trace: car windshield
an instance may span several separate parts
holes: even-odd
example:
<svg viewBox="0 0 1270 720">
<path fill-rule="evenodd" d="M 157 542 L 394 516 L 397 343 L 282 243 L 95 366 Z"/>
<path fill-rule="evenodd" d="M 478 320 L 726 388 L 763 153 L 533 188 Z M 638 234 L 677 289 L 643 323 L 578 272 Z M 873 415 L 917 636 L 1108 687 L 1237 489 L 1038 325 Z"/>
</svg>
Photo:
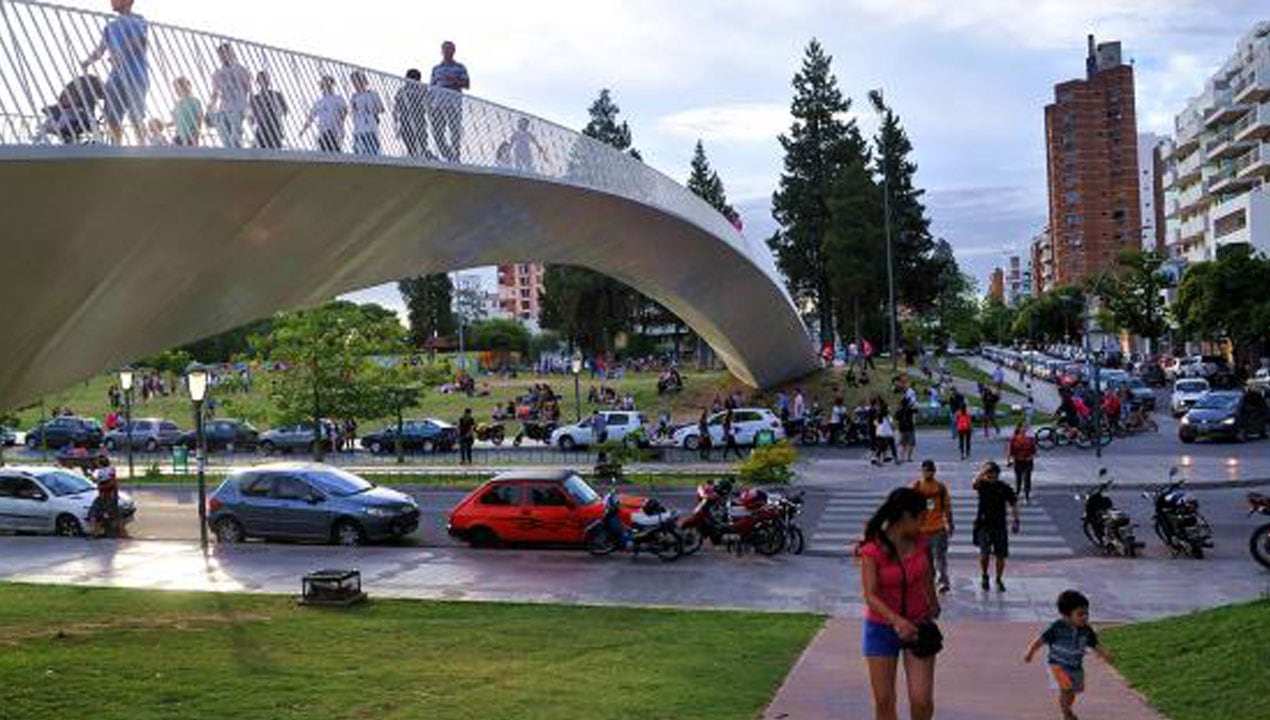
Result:
<svg viewBox="0 0 1270 720">
<path fill-rule="evenodd" d="M 331 468 L 313 472 L 307 473 L 304 478 L 324 493 L 338 497 L 345 497 L 368 491 L 374 487 L 374 485 L 358 476 L 336 468 Z"/>
<path fill-rule="evenodd" d="M 1207 383 L 1199 382 L 1185 382 L 1181 383 L 1178 383 L 1176 387 L 1177 391 L 1185 393 L 1202 393 L 1207 391 L 1208 387 Z"/>
<path fill-rule="evenodd" d="M 1209 393 L 1201 398 L 1194 407 L 1198 409 L 1219 410 L 1229 410 L 1234 408 L 1239 402 L 1239 396 L 1223 394 Z"/>
<path fill-rule="evenodd" d="M 583 506 L 593 504 L 601 499 L 598 493 L 577 475 L 571 475 L 564 483 L 565 489 L 577 504 Z"/>
<path fill-rule="evenodd" d="M 39 476 L 41 483 L 53 494 L 57 496 L 65 496 L 78 494 L 93 490 L 95 486 L 81 475 L 57 471 L 52 471 Z"/>
</svg>

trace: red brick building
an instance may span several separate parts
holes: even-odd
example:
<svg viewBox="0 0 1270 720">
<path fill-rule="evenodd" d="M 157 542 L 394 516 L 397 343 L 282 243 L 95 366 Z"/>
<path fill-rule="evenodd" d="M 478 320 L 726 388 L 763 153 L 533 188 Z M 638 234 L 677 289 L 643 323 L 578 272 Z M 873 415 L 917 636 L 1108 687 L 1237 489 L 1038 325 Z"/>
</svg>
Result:
<svg viewBox="0 0 1270 720">
<path fill-rule="evenodd" d="M 993 298 L 1003 303 L 1005 302 L 1005 275 L 1002 267 L 995 267 L 989 275 L 988 292 L 989 297 Z"/>
<path fill-rule="evenodd" d="M 520 263 L 499 265 L 497 269 L 498 281 L 498 302 L 502 313 L 525 323 L 533 329 L 538 327 L 540 316 L 540 300 L 542 292 L 544 275 L 544 266 L 538 263 Z"/>
<path fill-rule="evenodd" d="M 1053 259 L 1053 280 L 1049 287 L 1062 287 L 1115 267 L 1123 249 L 1140 247 L 1142 230 L 1133 66 L 1123 63 L 1120 42 L 1096 43 L 1090 35 L 1085 77 L 1055 85 L 1055 102 L 1045 108 L 1049 198 L 1049 214 Z"/>
</svg>

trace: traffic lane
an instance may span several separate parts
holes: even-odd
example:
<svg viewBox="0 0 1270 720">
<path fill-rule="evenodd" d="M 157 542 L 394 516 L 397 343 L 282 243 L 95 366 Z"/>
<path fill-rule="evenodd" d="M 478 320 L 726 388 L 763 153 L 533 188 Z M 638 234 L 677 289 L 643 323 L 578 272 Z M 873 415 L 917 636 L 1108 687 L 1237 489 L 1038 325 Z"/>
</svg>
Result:
<svg viewBox="0 0 1270 720">
<path fill-rule="evenodd" d="M 190 540 L 199 538 L 196 488 L 187 486 L 167 487 L 130 491 L 138 506 L 136 518 L 129 528 L 129 534 L 136 539 L 153 540 Z M 404 486 L 397 489 L 414 497 L 420 508 L 421 516 L 419 529 L 400 539 L 397 544 L 416 547 L 445 547 L 463 545 L 449 535 L 446 529 L 449 513 L 470 492 L 463 490 L 441 490 Z M 684 516 L 692 511 L 696 502 L 695 490 L 689 489 L 669 489 L 654 495 L 664 504 Z M 822 505 L 824 501 L 820 494 L 808 494 L 808 503 L 814 506 Z M 630 494 L 647 495 L 645 491 L 637 487 L 626 488 Z"/>
<path fill-rule="evenodd" d="M 1210 558 L 1252 561 L 1249 555 L 1249 540 L 1254 529 L 1265 523 L 1267 518 L 1261 515 L 1249 516 L 1247 498 L 1249 490 L 1232 488 L 1208 488 L 1199 485 L 1188 488 L 1198 501 L 1200 513 L 1208 520 L 1213 532 L 1214 547 L 1205 554 Z M 1034 500 L 1042 503 L 1055 521 L 1064 537 L 1081 554 L 1087 556 L 1103 555 L 1101 550 L 1092 546 L 1084 536 L 1082 528 L 1083 503 L 1075 497 L 1076 492 L 1043 491 L 1034 495 Z M 1117 507 L 1127 512 L 1136 526 L 1135 531 L 1138 540 L 1145 543 L 1142 553 L 1145 557 L 1164 558 L 1172 557 L 1172 551 L 1166 548 L 1156 535 L 1153 528 L 1154 507 L 1152 501 L 1144 496 L 1142 491 L 1114 490 L 1108 494 Z M 1178 562 L 1186 562 L 1187 558 L 1178 558 Z"/>
</svg>

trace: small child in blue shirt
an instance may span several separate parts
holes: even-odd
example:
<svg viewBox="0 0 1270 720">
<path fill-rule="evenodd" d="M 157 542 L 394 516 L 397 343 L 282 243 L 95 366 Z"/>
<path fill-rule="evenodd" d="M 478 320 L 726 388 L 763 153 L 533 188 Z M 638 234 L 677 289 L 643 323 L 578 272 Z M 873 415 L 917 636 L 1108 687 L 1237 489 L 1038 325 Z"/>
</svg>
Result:
<svg viewBox="0 0 1270 720">
<path fill-rule="evenodd" d="M 1083 660 L 1086 649 L 1091 649 L 1105 660 L 1109 659 L 1105 650 L 1100 646 L 1096 632 L 1089 626 L 1089 599 L 1077 590 L 1066 590 L 1059 595 L 1057 602 L 1058 611 L 1062 617 L 1054 622 L 1029 645 L 1024 656 L 1024 661 L 1030 663 L 1041 645 L 1048 646 L 1047 662 L 1050 668 L 1052 685 L 1058 692 L 1059 705 L 1064 720 L 1077 720 L 1072 710 L 1077 695 L 1084 690 Z"/>
</svg>

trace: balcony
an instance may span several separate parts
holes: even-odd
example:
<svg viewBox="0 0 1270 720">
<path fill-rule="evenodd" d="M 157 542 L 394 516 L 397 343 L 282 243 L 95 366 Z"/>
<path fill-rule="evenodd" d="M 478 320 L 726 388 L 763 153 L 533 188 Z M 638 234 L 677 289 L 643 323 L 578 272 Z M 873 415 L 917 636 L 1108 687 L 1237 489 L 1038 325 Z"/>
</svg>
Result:
<svg viewBox="0 0 1270 720">
<path fill-rule="evenodd" d="M 1211 195 L 1232 193 L 1250 187 L 1256 183 L 1255 177 L 1239 177 L 1233 162 L 1221 163 L 1215 171 L 1207 175 L 1203 184 L 1205 192 Z"/>
<path fill-rule="evenodd" d="M 1195 241 L 1196 239 L 1203 238 L 1207 231 L 1207 216 L 1203 214 L 1196 214 L 1181 223 L 1177 234 L 1179 243 L 1190 243 Z"/>
<path fill-rule="evenodd" d="M 1263 140 L 1270 136 L 1270 103 L 1263 103 L 1237 121 L 1232 128 L 1234 141 L 1245 142 Z"/>
<path fill-rule="evenodd" d="M 1232 82 L 1232 100 L 1237 103 L 1245 103 L 1264 102 L 1270 99 L 1270 62 L 1263 61 L 1251 68 Z"/>
<path fill-rule="evenodd" d="M 1203 152 L 1199 149 L 1197 144 L 1195 151 L 1189 153 L 1184 155 L 1179 155 L 1179 161 L 1177 165 L 1177 183 L 1180 185 L 1188 185 L 1200 179 L 1205 156 Z"/>
<path fill-rule="evenodd" d="M 1229 126 L 1215 134 L 1204 143 L 1204 153 L 1209 161 L 1218 161 L 1228 159 L 1244 153 L 1252 146 L 1250 142 L 1240 142 L 1235 139 L 1235 126 Z M 1249 117 L 1257 113 L 1248 113 Z"/>
<path fill-rule="evenodd" d="M 1236 175 L 1239 179 L 1248 180 L 1254 180 L 1260 177 L 1270 176 L 1270 143 L 1263 142 L 1255 147 L 1249 152 L 1237 158 L 1233 164 Z"/>
<path fill-rule="evenodd" d="M 1250 105 L 1234 103 L 1230 89 L 1214 91 L 1210 104 L 1204 108 L 1204 127 L 1210 129 L 1223 125 L 1237 118 L 1249 109 Z"/>
<path fill-rule="evenodd" d="M 1203 184 L 1198 182 L 1191 185 L 1185 190 L 1180 193 L 1177 198 L 1177 212 L 1183 214 L 1187 214 L 1195 212 L 1203 208 L 1207 200 L 1205 193 L 1205 188 Z"/>
</svg>

